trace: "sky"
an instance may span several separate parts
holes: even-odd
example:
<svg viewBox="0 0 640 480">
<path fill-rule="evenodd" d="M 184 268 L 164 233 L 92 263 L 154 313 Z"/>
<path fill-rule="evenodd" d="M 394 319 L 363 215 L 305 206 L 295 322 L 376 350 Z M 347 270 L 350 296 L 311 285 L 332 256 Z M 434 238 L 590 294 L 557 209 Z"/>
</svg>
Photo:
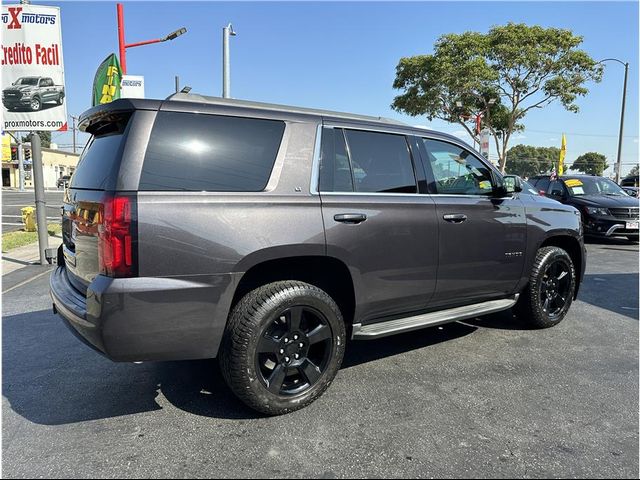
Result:
<svg viewBox="0 0 640 480">
<path fill-rule="evenodd" d="M 432 53 L 435 41 L 443 34 L 473 31 L 486 32 L 490 27 L 511 21 L 569 29 L 585 38 L 582 47 L 596 60 L 613 57 L 630 62 L 622 157 L 624 175 L 638 160 L 638 22 L 639 14 L 637 2 L 324 2 L 241 2 L 227 3 L 205 2 L 140 2 L 124 2 L 126 41 L 130 43 L 161 37 L 180 27 L 187 27 L 187 33 L 174 41 L 127 49 L 128 74 L 145 76 L 146 98 L 165 98 L 174 92 L 174 76 L 179 74 L 181 85 L 192 86 L 192 93 L 222 96 L 222 27 L 231 22 L 238 36 L 231 38 L 231 94 L 234 98 L 344 111 L 392 118 L 405 122 L 455 134 L 470 142 L 461 126 L 440 121 L 429 122 L 425 117 L 410 117 L 389 108 L 394 96 L 401 93 L 391 88 L 400 57 Z M 559 104 L 532 111 L 524 118 L 525 132 L 515 135 L 511 145 L 560 146 L 562 132 L 567 136 L 567 164 L 585 152 L 595 151 L 605 154 L 611 166 L 616 161 L 624 67 L 616 62 L 608 62 L 602 83 L 588 84 L 589 94 L 578 100 L 579 113 L 568 112 Z M 61 7 L 63 43 L 68 113 L 77 115 L 90 106 L 92 80 L 99 63 L 110 53 L 118 51 L 116 2 L 34 2 Z M 54 133 L 53 141 L 67 149 L 71 143 L 71 134 Z"/>
</svg>

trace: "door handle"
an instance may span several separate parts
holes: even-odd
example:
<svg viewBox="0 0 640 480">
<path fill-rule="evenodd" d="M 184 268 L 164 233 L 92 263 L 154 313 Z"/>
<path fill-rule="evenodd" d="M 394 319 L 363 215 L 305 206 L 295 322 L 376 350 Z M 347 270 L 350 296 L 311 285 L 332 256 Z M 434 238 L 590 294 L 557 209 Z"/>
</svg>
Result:
<svg viewBox="0 0 640 480">
<path fill-rule="evenodd" d="M 464 214 L 446 214 L 442 216 L 444 220 L 453 223 L 461 223 L 467 220 L 467 216 Z"/>
<path fill-rule="evenodd" d="M 348 213 L 344 214 L 338 214 L 334 215 L 334 221 L 349 224 L 358 224 L 363 222 L 367 219 L 367 215 L 362 213 Z"/>
</svg>

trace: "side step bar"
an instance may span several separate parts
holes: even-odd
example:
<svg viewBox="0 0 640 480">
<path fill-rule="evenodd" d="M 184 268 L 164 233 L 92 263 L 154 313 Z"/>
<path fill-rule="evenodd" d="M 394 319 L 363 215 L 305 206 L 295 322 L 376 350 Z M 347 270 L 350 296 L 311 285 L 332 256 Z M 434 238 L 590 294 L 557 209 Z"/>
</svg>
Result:
<svg viewBox="0 0 640 480">
<path fill-rule="evenodd" d="M 422 314 L 414 316 L 386 321 L 368 325 L 354 324 L 352 338 L 355 340 L 364 340 L 375 339 L 399 333 L 407 332 L 441 324 L 453 322 L 478 316 L 505 310 L 513 306 L 517 301 L 520 294 L 516 294 L 512 298 L 493 300 L 475 304 Z"/>
</svg>

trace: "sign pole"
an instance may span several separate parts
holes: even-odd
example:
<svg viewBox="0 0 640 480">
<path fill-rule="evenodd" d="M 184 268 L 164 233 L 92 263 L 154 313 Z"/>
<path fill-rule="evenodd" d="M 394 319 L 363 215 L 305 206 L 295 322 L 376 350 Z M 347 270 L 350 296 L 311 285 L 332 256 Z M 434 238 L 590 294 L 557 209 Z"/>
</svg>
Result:
<svg viewBox="0 0 640 480">
<path fill-rule="evenodd" d="M 46 220 L 46 205 L 43 170 L 41 144 L 41 139 L 37 132 L 32 132 L 30 137 L 32 154 L 32 168 L 35 194 L 36 214 L 40 259 L 40 264 L 43 265 L 47 264 L 46 253 L 46 249 L 48 249 L 48 232 Z"/>
<path fill-rule="evenodd" d="M 22 192 L 24 191 L 24 182 L 25 178 L 24 165 L 24 152 L 22 138 L 20 132 L 17 132 L 16 138 L 17 142 L 17 150 L 19 166 L 19 191 Z"/>
</svg>

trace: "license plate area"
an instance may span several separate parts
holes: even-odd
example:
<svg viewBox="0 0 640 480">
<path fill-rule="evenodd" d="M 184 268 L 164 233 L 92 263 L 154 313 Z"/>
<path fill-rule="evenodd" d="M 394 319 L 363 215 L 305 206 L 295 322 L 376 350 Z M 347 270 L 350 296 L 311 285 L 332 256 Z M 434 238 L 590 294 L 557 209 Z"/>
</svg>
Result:
<svg viewBox="0 0 640 480">
<path fill-rule="evenodd" d="M 626 229 L 629 230 L 638 230 L 639 228 L 639 222 L 635 221 L 637 222 L 626 222 Z"/>
</svg>

